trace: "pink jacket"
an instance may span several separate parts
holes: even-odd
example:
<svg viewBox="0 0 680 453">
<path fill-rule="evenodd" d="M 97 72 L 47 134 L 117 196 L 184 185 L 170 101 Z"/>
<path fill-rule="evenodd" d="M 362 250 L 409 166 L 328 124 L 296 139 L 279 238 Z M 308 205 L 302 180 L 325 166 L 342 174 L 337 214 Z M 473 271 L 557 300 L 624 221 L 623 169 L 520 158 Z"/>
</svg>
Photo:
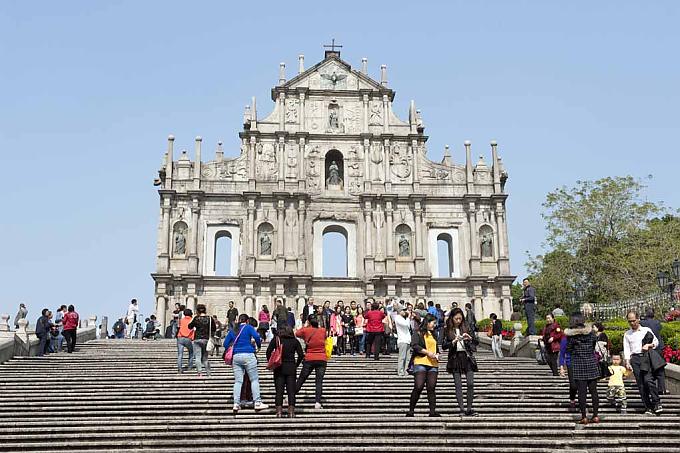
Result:
<svg viewBox="0 0 680 453">
<path fill-rule="evenodd" d="M 337 315 L 333 313 L 330 318 L 330 331 L 332 335 L 342 336 L 343 335 L 343 331 L 342 320 L 341 315 Z"/>
</svg>

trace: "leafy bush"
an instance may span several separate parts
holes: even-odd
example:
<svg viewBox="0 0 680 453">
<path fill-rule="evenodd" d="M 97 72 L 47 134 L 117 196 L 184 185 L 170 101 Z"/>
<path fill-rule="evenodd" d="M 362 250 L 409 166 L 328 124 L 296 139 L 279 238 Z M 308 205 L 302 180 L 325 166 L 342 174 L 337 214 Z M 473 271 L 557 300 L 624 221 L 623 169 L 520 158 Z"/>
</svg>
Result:
<svg viewBox="0 0 680 453">
<path fill-rule="evenodd" d="M 680 333 L 677 334 L 669 338 L 665 341 L 665 344 L 670 347 L 674 350 L 679 350 L 680 348 Z"/>
<path fill-rule="evenodd" d="M 622 354 L 623 350 L 623 337 L 626 331 L 618 330 L 605 330 L 605 333 L 609 339 L 611 344 L 611 354 Z"/>
</svg>

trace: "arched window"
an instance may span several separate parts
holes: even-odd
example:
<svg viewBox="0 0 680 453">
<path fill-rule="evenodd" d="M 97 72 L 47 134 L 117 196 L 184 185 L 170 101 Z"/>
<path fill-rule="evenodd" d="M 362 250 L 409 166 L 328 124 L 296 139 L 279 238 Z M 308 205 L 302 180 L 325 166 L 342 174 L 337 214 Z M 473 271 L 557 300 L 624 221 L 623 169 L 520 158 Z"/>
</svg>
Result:
<svg viewBox="0 0 680 453">
<path fill-rule="evenodd" d="M 453 243 L 451 235 L 447 233 L 442 233 L 437 236 L 437 244 L 438 272 L 440 278 L 451 278 L 454 272 L 453 265 Z"/>
<path fill-rule="evenodd" d="M 343 227 L 336 225 L 327 226 L 323 231 L 323 249 L 322 253 L 323 259 L 323 277 L 348 277 L 348 253 L 347 249 L 348 235 L 347 231 Z"/>
<path fill-rule="evenodd" d="M 172 241 L 173 243 L 172 248 L 174 256 L 182 256 L 186 255 L 188 226 L 185 222 L 181 221 L 175 223 L 173 227 L 173 232 Z"/>
<path fill-rule="evenodd" d="M 325 183 L 327 189 L 344 190 L 344 161 L 342 153 L 339 151 L 334 149 L 327 152 L 325 159 Z"/>
<path fill-rule="evenodd" d="M 231 232 L 223 231 L 219 231 L 215 237 L 215 243 L 214 270 L 216 276 L 231 276 L 231 262 L 232 240 Z"/>
<path fill-rule="evenodd" d="M 401 224 L 396 227 L 395 231 L 396 247 L 396 253 L 398 257 L 403 258 L 410 258 L 412 255 L 412 235 L 411 228 L 405 224 Z"/>
<path fill-rule="evenodd" d="M 268 222 L 264 222 L 258 226 L 258 230 L 257 245 L 258 255 L 265 257 L 270 257 L 274 255 L 273 251 L 274 237 L 273 232 L 274 230 L 272 225 Z"/>
</svg>

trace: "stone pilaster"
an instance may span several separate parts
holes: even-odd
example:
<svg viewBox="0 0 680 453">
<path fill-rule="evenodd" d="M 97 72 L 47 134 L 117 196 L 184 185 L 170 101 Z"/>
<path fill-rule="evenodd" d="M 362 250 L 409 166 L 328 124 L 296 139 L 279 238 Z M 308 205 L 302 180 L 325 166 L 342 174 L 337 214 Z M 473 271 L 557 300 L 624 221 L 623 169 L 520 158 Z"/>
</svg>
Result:
<svg viewBox="0 0 680 453">
<path fill-rule="evenodd" d="M 160 253 L 158 258 L 157 269 L 158 273 L 167 273 L 169 270 L 169 240 L 170 208 L 171 210 L 169 197 L 163 197 L 161 228 Z"/>
<path fill-rule="evenodd" d="M 306 208 L 305 204 L 305 200 L 300 199 L 298 209 L 298 272 L 304 273 L 306 265 L 305 259 L 307 252 L 305 246 L 305 212 Z"/>
<path fill-rule="evenodd" d="M 199 233 L 198 235 L 200 208 L 198 200 L 194 198 L 194 203 L 191 209 L 192 217 L 192 225 L 190 230 L 189 245 L 189 253 L 188 258 L 189 266 L 188 271 L 192 274 L 198 274 L 198 253 L 197 255 Z"/>
<path fill-rule="evenodd" d="M 285 225 L 285 203 L 283 199 L 279 199 L 277 202 L 277 210 L 276 208 L 278 226 L 277 237 L 276 264 L 277 272 L 283 272 L 285 265 L 285 260 L 284 239 L 285 235 L 284 231 Z"/>
</svg>

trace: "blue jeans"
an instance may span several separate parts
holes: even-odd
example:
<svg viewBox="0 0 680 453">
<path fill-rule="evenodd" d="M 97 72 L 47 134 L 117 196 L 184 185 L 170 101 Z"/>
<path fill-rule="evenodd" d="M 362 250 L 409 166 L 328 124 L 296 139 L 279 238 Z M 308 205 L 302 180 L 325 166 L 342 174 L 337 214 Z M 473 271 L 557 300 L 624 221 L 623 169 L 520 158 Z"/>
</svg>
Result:
<svg viewBox="0 0 680 453">
<path fill-rule="evenodd" d="M 358 341 L 359 347 L 359 353 L 362 354 L 365 352 L 365 334 L 362 334 L 358 336 L 359 338 L 359 343 Z"/>
<path fill-rule="evenodd" d="M 177 366 L 179 371 L 183 370 L 182 369 L 184 352 L 185 347 L 189 351 L 188 364 L 188 368 L 194 367 L 194 354 L 193 345 L 191 339 L 187 338 L 177 338 Z"/>
<path fill-rule="evenodd" d="M 234 378 L 233 397 L 235 405 L 240 405 L 241 401 L 240 398 L 244 375 L 247 373 L 251 383 L 251 388 L 253 397 L 253 401 L 257 404 L 262 402 L 260 390 L 256 356 L 252 353 L 238 353 L 233 355 L 233 368 Z"/>
<path fill-rule="evenodd" d="M 195 358 L 196 369 L 199 374 L 202 372 L 202 368 L 205 368 L 205 371 L 208 376 L 210 375 L 210 365 L 208 359 L 209 356 L 206 348 L 208 341 L 207 339 L 198 339 L 193 341 L 193 350 Z"/>
</svg>

